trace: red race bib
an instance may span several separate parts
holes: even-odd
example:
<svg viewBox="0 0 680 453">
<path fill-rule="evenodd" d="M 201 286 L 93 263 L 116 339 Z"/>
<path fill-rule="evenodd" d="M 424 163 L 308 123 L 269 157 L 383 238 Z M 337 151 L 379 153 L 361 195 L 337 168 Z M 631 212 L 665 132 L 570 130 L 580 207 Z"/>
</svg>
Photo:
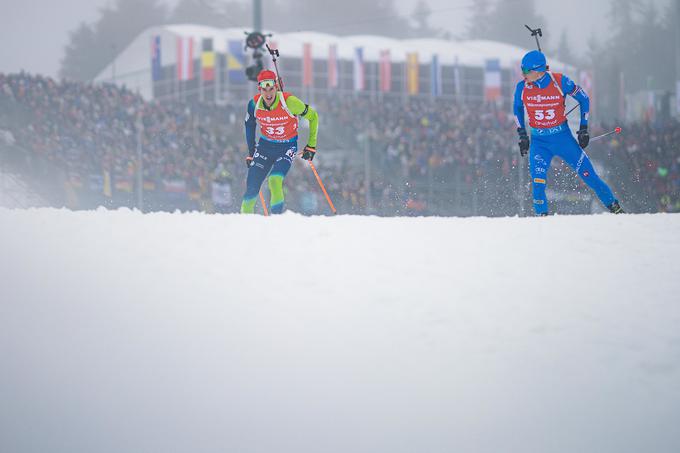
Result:
<svg viewBox="0 0 680 453">
<path fill-rule="evenodd" d="M 298 135 L 298 118 L 293 115 L 287 108 L 285 101 L 291 94 L 290 93 L 277 93 L 279 102 L 276 108 L 272 110 L 268 110 L 264 109 L 260 101 L 261 95 L 259 94 L 254 97 L 255 107 L 255 115 L 260 127 L 262 136 L 273 141 L 284 141 L 292 139 Z"/>
<path fill-rule="evenodd" d="M 533 128 L 545 129 L 555 127 L 564 123 L 567 119 L 565 113 L 565 97 L 560 87 L 561 84 L 562 74 L 558 73 L 550 74 L 552 80 L 546 88 L 539 88 L 536 84 L 526 83 L 522 93 L 522 100 L 527 111 L 529 119 L 529 124 Z"/>
</svg>

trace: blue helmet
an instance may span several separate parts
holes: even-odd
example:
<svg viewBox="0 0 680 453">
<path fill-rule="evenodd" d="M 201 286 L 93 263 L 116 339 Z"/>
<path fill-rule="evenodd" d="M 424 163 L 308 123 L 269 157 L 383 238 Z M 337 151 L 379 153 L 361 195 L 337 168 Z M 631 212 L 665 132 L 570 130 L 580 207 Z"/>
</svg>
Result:
<svg viewBox="0 0 680 453">
<path fill-rule="evenodd" d="M 547 70 L 547 63 L 545 55 L 541 52 L 537 50 L 534 50 L 527 53 L 523 58 L 521 64 L 521 68 L 524 73 L 531 71 L 543 72 Z"/>
</svg>

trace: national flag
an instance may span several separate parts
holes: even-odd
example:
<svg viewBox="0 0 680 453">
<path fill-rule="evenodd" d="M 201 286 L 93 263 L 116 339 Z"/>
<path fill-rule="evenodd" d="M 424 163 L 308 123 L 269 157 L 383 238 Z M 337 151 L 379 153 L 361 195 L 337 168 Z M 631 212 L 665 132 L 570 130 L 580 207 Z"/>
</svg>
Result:
<svg viewBox="0 0 680 453">
<path fill-rule="evenodd" d="M 437 54 L 432 55 L 431 68 L 431 95 L 436 98 L 442 94 L 442 81 L 441 66 L 439 63 L 439 59 Z"/>
<path fill-rule="evenodd" d="M 68 180 L 72 188 L 79 189 L 81 189 L 83 186 L 82 176 L 80 174 L 76 173 L 72 173 L 68 175 Z"/>
<path fill-rule="evenodd" d="M 98 192 L 103 191 L 104 187 L 104 174 L 88 174 L 88 189 L 94 192 Z"/>
<path fill-rule="evenodd" d="M 177 78 L 180 80 L 190 80 L 194 78 L 193 63 L 193 38 L 178 37 L 176 43 L 177 41 Z"/>
<path fill-rule="evenodd" d="M 365 74 L 363 54 L 363 48 L 359 47 L 355 48 L 354 57 L 353 71 L 354 91 L 361 91 L 365 89 Z"/>
<path fill-rule="evenodd" d="M 163 179 L 162 182 L 163 191 L 171 193 L 185 193 L 187 189 L 186 181 L 181 179 Z"/>
<path fill-rule="evenodd" d="M 111 175 L 110 171 L 106 170 L 104 170 L 103 175 L 103 193 L 105 197 L 111 198 L 112 196 L 112 186 Z"/>
<path fill-rule="evenodd" d="M 647 93 L 647 100 L 646 119 L 649 121 L 654 121 L 656 116 L 656 106 L 655 108 L 656 103 L 655 99 L 656 99 L 654 91 L 650 90 Z"/>
<path fill-rule="evenodd" d="M 489 59 L 485 61 L 484 86 L 484 97 L 485 101 L 497 101 L 501 100 L 501 74 L 500 59 Z"/>
<path fill-rule="evenodd" d="M 215 60 L 216 56 L 213 47 L 213 38 L 204 38 L 202 41 L 202 53 L 201 57 L 202 79 L 204 81 L 215 81 Z"/>
<path fill-rule="evenodd" d="M 133 191 L 134 183 L 131 177 L 120 176 L 115 178 L 115 182 L 114 186 L 117 191 L 126 192 L 130 193 Z"/>
<path fill-rule="evenodd" d="M 380 92 L 389 92 L 391 89 L 392 80 L 391 79 L 391 61 L 390 50 L 387 49 L 380 51 L 379 75 L 380 77 Z"/>
<path fill-rule="evenodd" d="M 415 53 L 407 53 L 407 85 L 409 95 L 414 95 L 418 94 L 419 90 L 419 67 L 418 54 L 414 52 Z"/>
<path fill-rule="evenodd" d="M 328 88 L 338 88 L 338 73 L 337 50 L 337 45 L 332 43 L 329 47 L 328 64 Z"/>
<path fill-rule="evenodd" d="M 302 85 L 306 87 L 311 87 L 313 84 L 313 69 L 312 50 L 311 43 L 303 43 L 303 61 L 302 59 L 303 66 L 303 74 Z"/>
<path fill-rule="evenodd" d="M 461 89 L 461 80 L 459 60 L 458 56 L 455 56 L 454 63 L 454 92 L 455 96 L 460 96 L 462 92 Z"/>
<path fill-rule="evenodd" d="M 227 66 L 228 78 L 229 82 L 237 84 L 246 84 L 245 68 L 246 56 L 241 41 L 235 40 L 230 40 L 228 43 Z"/>
<path fill-rule="evenodd" d="M 156 35 L 151 37 L 151 65 L 152 81 L 160 81 L 163 77 L 162 71 L 161 52 L 161 39 L 160 35 Z"/>
</svg>

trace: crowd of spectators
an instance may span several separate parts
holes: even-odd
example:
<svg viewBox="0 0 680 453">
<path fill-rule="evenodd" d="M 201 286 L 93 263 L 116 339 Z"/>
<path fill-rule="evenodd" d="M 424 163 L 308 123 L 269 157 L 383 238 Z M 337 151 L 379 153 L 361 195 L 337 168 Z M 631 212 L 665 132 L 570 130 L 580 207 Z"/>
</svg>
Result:
<svg viewBox="0 0 680 453">
<path fill-rule="evenodd" d="M 146 102 L 135 94 L 111 85 L 91 85 L 75 82 L 57 82 L 48 78 L 19 74 L 7 76 L 0 75 L 0 101 L 17 144 L 28 151 L 32 169 L 40 172 L 37 176 L 48 181 L 58 175 L 72 193 L 85 189 L 92 189 L 114 200 L 125 202 L 126 194 L 131 194 L 136 183 L 138 142 L 140 138 L 145 192 L 166 192 L 173 195 L 168 197 L 168 204 L 181 203 L 183 194 L 195 202 L 209 192 L 209 183 L 214 180 L 231 180 L 235 163 L 244 152 L 241 142 L 233 139 L 241 130 L 233 110 L 206 105 L 192 106 L 168 103 Z"/>
<path fill-rule="evenodd" d="M 334 128 L 347 137 L 358 137 L 357 143 L 351 145 L 363 150 L 366 146 L 370 151 L 373 186 L 371 191 L 381 206 L 389 205 L 391 201 L 401 199 L 404 210 L 428 212 L 436 199 L 446 204 L 462 204 L 467 198 L 472 209 L 471 195 L 476 194 L 487 201 L 485 212 L 492 213 L 495 205 L 508 207 L 508 201 L 501 196 L 507 193 L 507 184 L 517 179 L 511 176 L 518 166 L 518 154 L 513 152 L 516 140 L 514 123 L 509 113 L 494 104 L 464 104 L 426 99 L 373 99 L 364 96 L 332 99 L 321 103 L 321 107 L 331 118 Z M 400 188 L 400 192 L 394 193 L 391 188 Z M 443 213 L 441 205 L 436 210 Z"/>
<path fill-rule="evenodd" d="M 64 189 L 61 203 L 74 207 L 135 205 L 139 154 L 142 158 L 145 209 L 198 209 L 208 211 L 237 212 L 246 174 L 243 158 L 247 153 L 243 136 L 244 105 L 216 105 L 147 101 L 130 91 L 110 85 L 93 85 L 22 74 L 0 75 L 0 128 L 11 132 L 18 147 L 25 153 L 26 167 L 36 181 Z M 319 161 L 321 173 L 339 210 L 346 213 L 409 214 L 479 214 L 504 215 L 517 213 L 518 198 L 528 195 L 525 163 L 519 159 L 513 120 L 507 110 L 492 104 L 465 104 L 424 99 L 346 97 L 315 99 L 314 104 L 321 116 Z M 622 203 L 637 211 L 680 211 L 680 126 L 677 121 L 662 123 L 643 123 L 626 126 L 625 133 L 603 143 L 604 151 L 594 159 L 602 161 L 615 192 L 622 191 Z M 327 211 L 313 176 L 298 158 L 287 179 L 288 205 L 294 210 L 309 214 Z"/>
<path fill-rule="evenodd" d="M 659 122 L 644 122 L 627 125 L 623 134 L 615 136 L 606 142 L 608 160 L 620 183 L 620 190 L 624 192 L 623 199 L 629 198 L 635 205 L 636 210 L 648 212 L 680 212 L 680 122 L 672 119 Z"/>
</svg>

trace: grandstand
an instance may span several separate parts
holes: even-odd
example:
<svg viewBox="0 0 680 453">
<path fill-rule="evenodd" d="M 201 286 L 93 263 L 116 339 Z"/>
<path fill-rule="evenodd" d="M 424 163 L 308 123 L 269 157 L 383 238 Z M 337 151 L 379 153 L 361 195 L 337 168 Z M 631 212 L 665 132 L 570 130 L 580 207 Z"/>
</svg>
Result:
<svg viewBox="0 0 680 453">
<path fill-rule="evenodd" d="M 10 131 L 20 149 L 12 171 L 25 177 L 51 205 L 75 208 L 138 206 L 146 211 L 179 209 L 212 212 L 237 212 L 245 180 L 243 126 L 244 103 L 217 105 L 173 101 L 148 102 L 131 92 L 114 86 L 64 82 L 24 74 L 0 76 L 0 127 Z M 349 96 L 319 101 L 316 105 L 323 118 L 318 166 L 341 213 L 392 215 L 527 215 L 530 196 L 525 160 L 519 159 L 513 123 L 508 113 L 493 103 L 435 103 L 422 99 L 372 99 Z M 593 145 L 589 151 L 599 170 L 607 169 L 603 176 L 612 184 L 631 212 L 680 212 L 680 164 L 675 150 L 680 142 L 680 125 L 673 121 L 665 123 L 634 123 L 625 126 L 623 134 Z M 562 213 L 595 213 L 602 209 L 572 172 L 556 161 L 550 176 L 555 210 Z M 327 213 L 312 174 L 300 164 L 287 178 L 289 209 L 309 214 Z"/>
</svg>

